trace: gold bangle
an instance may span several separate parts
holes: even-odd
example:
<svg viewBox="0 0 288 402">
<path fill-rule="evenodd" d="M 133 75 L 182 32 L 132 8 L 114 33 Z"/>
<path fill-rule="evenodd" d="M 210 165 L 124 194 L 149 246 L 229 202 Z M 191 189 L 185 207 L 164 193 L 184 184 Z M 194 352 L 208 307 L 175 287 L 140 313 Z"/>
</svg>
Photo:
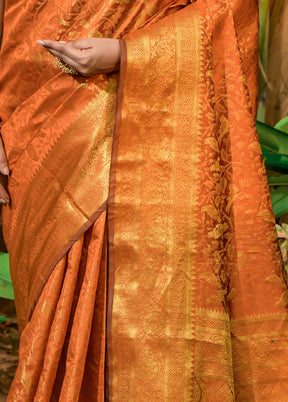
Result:
<svg viewBox="0 0 288 402">
<path fill-rule="evenodd" d="M 56 66 L 58 67 L 65 73 L 76 76 L 79 75 L 79 72 L 73 67 L 68 64 L 64 63 L 61 59 L 57 57 L 56 60 Z"/>
</svg>

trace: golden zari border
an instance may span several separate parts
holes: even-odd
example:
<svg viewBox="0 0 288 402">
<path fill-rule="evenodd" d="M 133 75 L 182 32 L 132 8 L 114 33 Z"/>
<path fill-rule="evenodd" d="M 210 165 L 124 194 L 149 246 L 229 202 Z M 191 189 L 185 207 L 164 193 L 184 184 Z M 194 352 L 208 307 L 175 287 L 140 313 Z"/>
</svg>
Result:
<svg viewBox="0 0 288 402">
<path fill-rule="evenodd" d="M 115 182 L 110 183 L 112 188 L 116 187 L 113 203 L 113 243 L 114 282 L 111 339 L 112 345 L 109 358 L 109 398 L 116 401 L 133 400 L 148 400 L 153 396 L 154 400 L 189 400 L 191 392 L 191 374 L 193 370 L 193 348 L 188 340 L 194 337 L 194 295 L 196 288 L 194 278 L 194 256 L 197 240 L 194 223 L 196 194 L 195 176 L 198 163 L 197 143 L 200 40 L 198 9 L 193 6 L 193 11 L 188 7 L 156 24 L 125 38 L 127 49 L 127 59 L 121 115 L 121 126 L 117 138 L 117 161 L 112 163 L 112 170 L 115 174 Z"/>
</svg>

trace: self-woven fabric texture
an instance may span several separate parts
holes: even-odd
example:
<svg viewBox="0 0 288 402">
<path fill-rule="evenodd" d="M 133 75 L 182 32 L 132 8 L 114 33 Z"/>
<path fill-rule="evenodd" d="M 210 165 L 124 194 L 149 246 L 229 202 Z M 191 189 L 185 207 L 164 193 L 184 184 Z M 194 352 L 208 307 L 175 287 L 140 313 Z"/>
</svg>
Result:
<svg viewBox="0 0 288 402">
<path fill-rule="evenodd" d="M 10 258 L 20 325 L 22 329 L 19 365 L 8 401 L 210 401 L 286 401 L 288 392 L 287 289 L 278 248 L 271 203 L 255 127 L 257 80 L 257 0 L 138 1 L 15 0 L 7 3 L 0 75 L 2 132 L 12 174 L 8 184 L 13 204 L 4 210 L 3 221 Z M 93 36 L 123 38 L 121 74 L 74 78 L 57 69 L 54 58 L 36 44 L 37 39 L 69 40 Z"/>
</svg>

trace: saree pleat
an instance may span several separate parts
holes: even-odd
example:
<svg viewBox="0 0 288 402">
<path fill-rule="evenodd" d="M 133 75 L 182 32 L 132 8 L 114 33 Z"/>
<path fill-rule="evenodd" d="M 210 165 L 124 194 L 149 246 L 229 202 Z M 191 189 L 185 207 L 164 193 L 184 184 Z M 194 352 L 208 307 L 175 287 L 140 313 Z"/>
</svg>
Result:
<svg viewBox="0 0 288 402">
<path fill-rule="evenodd" d="M 219 401 L 286 401 L 288 392 L 288 324 L 287 315 L 288 293 L 278 245 L 270 197 L 255 126 L 257 82 L 257 0 L 238 0 L 80 1 L 71 0 L 42 2 L 18 0 L 7 6 L 0 73 L 2 133 L 12 173 L 9 182 L 12 205 L 5 208 L 3 217 L 6 241 L 9 250 L 21 335 L 18 369 L 7 401 Z M 73 78 L 56 70 L 54 59 L 35 44 L 36 39 L 47 38 L 67 40 L 93 36 L 123 38 L 120 74 Z"/>
<path fill-rule="evenodd" d="M 31 319 L 22 334 L 18 369 L 7 401 L 49 401 L 88 400 L 93 394 L 93 400 L 103 400 L 104 388 L 105 343 L 106 267 L 107 262 L 105 242 L 106 215 L 104 212 L 90 230 L 75 243 L 67 255 L 58 263 L 48 281 L 40 297 Z M 97 337 L 93 336 L 97 331 Z"/>
</svg>

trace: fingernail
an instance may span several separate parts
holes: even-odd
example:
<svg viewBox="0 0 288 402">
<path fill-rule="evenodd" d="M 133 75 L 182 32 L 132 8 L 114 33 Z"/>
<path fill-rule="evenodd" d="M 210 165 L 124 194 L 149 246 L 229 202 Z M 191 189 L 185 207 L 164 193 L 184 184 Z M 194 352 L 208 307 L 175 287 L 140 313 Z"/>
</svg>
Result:
<svg viewBox="0 0 288 402">
<path fill-rule="evenodd" d="M 0 199 L 0 204 L 5 204 L 9 203 L 9 200 L 5 199 L 5 200 L 1 198 Z"/>
<path fill-rule="evenodd" d="M 42 40 L 37 40 L 37 43 L 42 46 L 45 46 L 45 42 Z"/>
<path fill-rule="evenodd" d="M 9 175 L 10 171 L 9 173 L 9 168 L 8 167 L 4 167 L 2 170 L 2 173 L 5 175 Z"/>
</svg>

